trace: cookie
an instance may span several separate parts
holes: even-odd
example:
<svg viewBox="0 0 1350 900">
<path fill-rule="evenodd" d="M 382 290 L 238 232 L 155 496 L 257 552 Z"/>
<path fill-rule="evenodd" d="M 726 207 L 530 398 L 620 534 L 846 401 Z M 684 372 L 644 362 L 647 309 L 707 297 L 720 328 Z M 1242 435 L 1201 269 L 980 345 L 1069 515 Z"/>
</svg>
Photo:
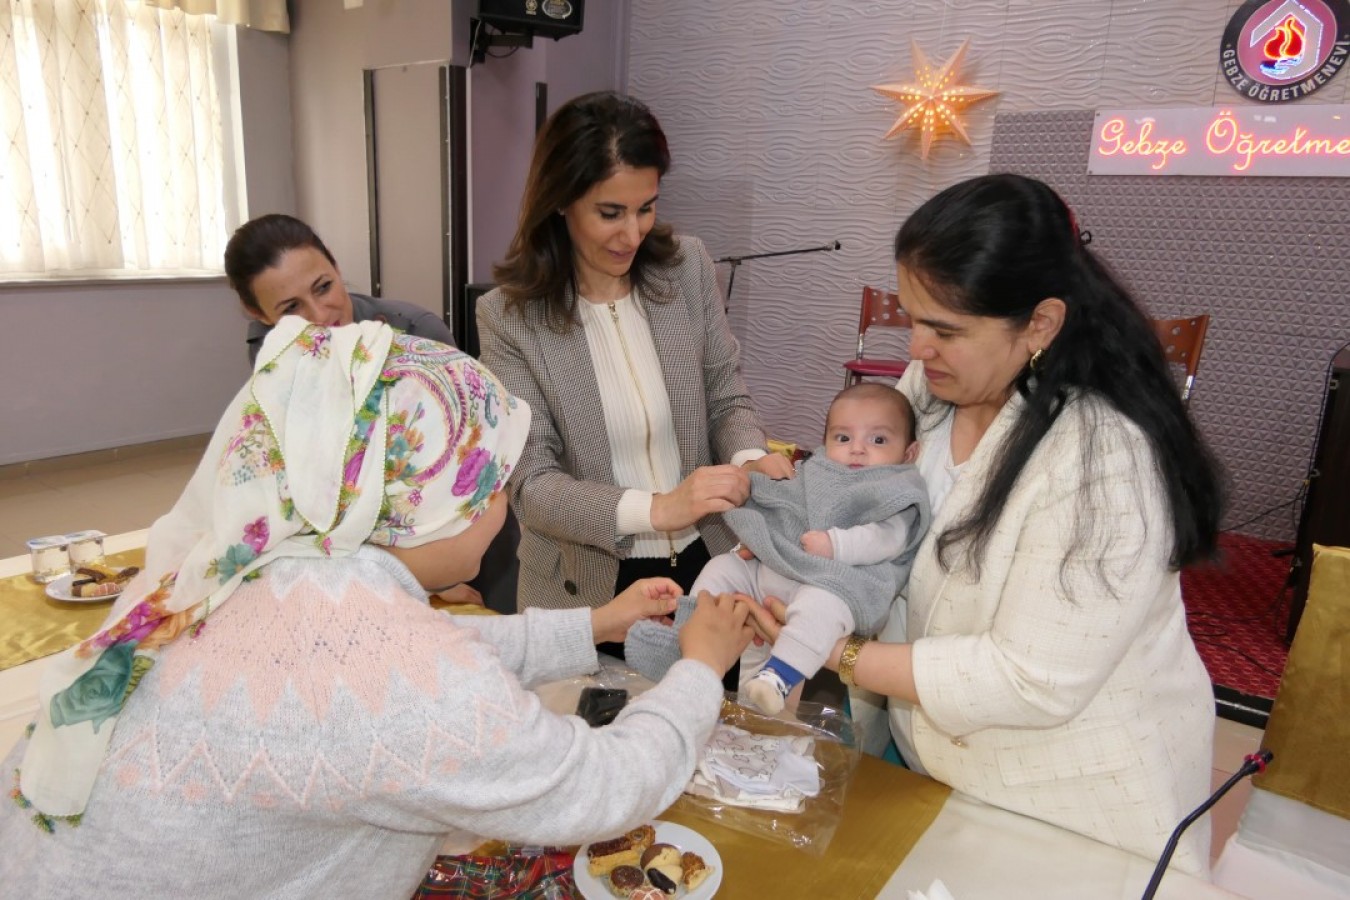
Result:
<svg viewBox="0 0 1350 900">
<path fill-rule="evenodd" d="M 654 828 L 649 825 L 643 825 L 617 838 L 593 843 L 587 848 L 588 870 L 591 875 L 598 878 L 606 876 L 615 868 L 622 865 L 637 866 L 644 851 L 654 843 L 655 835 Z"/>
<path fill-rule="evenodd" d="M 646 877 L 640 868 L 630 865 L 618 865 L 609 874 L 609 886 L 612 893 L 617 897 L 628 898 L 632 892 L 646 883 Z"/>
<path fill-rule="evenodd" d="M 712 870 L 698 854 L 687 851 L 681 855 L 681 883 L 689 890 L 694 890 L 711 874 Z"/>
</svg>

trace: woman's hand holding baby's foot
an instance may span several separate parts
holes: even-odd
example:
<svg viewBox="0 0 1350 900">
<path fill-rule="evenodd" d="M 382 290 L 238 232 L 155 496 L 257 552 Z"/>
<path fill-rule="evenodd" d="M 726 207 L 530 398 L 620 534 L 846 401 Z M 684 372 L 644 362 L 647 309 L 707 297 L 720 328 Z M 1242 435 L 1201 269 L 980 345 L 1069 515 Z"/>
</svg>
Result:
<svg viewBox="0 0 1350 900">
<path fill-rule="evenodd" d="M 697 597 L 695 610 L 679 631 L 679 643 L 683 659 L 696 659 L 708 665 L 721 677 L 728 671 L 748 645 L 753 634 L 748 618 L 751 610 L 758 606 L 742 594 L 721 594 L 714 596 L 702 590 Z"/>
<path fill-rule="evenodd" d="M 683 591 L 677 583 L 667 578 L 650 578 L 636 581 L 610 602 L 592 611 L 593 638 L 596 643 L 607 642 L 623 642 L 633 624 L 642 619 L 648 619 L 671 624 L 677 602 Z"/>
<path fill-rule="evenodd" d="M 762 604 L 750 603 L 748 623 L 754 634 L 754 643 L 758 646 L 766 643 L 773 645 L 786 621 L 787 605 L 777 597 L 766 596 Z"/>
</svg>

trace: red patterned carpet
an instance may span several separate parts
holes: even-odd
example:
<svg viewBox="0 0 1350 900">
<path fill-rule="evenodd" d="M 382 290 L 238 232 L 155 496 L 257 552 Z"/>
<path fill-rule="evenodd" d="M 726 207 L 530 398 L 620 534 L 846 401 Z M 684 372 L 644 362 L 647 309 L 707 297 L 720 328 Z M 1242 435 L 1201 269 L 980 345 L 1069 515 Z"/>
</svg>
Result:
<svg viewBox="0 0 1350 900">
<path fill-rule="evenodd" d="M 1290 592 L 1284 589 L 1291 561 L 1289 556 L 1274 557 L 1271 552 L 1289 545 L 1236 534 L 1220 534 L 1221 557 L 1216 563 L 1182 570 L 1181 582 L 1190 631 L 1214 684 L 1253 697 L 1274 698 L 1289 651 L 1283 640 L 1288 620 Z"/>
</svg>

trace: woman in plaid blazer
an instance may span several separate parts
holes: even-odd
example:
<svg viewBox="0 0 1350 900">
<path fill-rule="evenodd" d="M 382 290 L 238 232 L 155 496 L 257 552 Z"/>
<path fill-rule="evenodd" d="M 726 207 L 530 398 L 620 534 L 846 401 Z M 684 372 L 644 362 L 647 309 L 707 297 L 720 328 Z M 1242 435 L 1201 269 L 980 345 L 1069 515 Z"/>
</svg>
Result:
<svg viewBox="0 0 1350 900">
<path fill-rule="evenodd" d="M 522 527 L 518 607 L 598 607 L 635 578 L 667 574 L 687 589 L 711 553 L 724 552 L 735 542 L 718 514 L 746 500 L 751 468 L 779 478 L 793 474 L 787 459 L 764 451 L 764 433 L 748 395 L 711 258 L 698 239 L 676 236 L 654 216 L 659 184 L 671 161 L 664 135 L 650 110 L 632 98 L 607 92 L 580 96 L 554 112 L 537 139 L 517 232 L 505 260 L 493 272 L 500 286 L 479 301 L 477 313 L 482 361 L 535 411 L 528 444 L 510 479 L 511 502 Z"/>
</svg>

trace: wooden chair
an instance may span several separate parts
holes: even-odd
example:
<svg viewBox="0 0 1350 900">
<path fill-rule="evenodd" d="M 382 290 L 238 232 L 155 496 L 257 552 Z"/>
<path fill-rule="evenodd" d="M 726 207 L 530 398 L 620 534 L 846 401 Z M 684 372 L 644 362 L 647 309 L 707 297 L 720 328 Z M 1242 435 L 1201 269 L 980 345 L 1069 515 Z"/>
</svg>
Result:
<svg viewBox="0 0 1350 900">
<path fill-rule="evenodd" d="M 1183 404 L 1188 402 L 1192 392 L 1210 319 L 1208 315 L 1170 319 L 1154 319 L 1153 324 L 1169 364 L 1176 364 L 1184 367 L 1186 373 L 1182 393 Z"/>
<path fill-rule="evenodd" d="M 848 387 L 869 376 L 898 378 L 904 373 L 909 360 L 895 359 L 869 358 L 865 356 L 864 347 L 866 332 L 873 327 L 884 327 L 912 329 L 912 322 L 908 315 L 902 310 L 896 293 L 865 286 L 862 292 L 862 296 L 855 358 L 842 364 L 846 370 L 844 386 Z"/>
</svg>

